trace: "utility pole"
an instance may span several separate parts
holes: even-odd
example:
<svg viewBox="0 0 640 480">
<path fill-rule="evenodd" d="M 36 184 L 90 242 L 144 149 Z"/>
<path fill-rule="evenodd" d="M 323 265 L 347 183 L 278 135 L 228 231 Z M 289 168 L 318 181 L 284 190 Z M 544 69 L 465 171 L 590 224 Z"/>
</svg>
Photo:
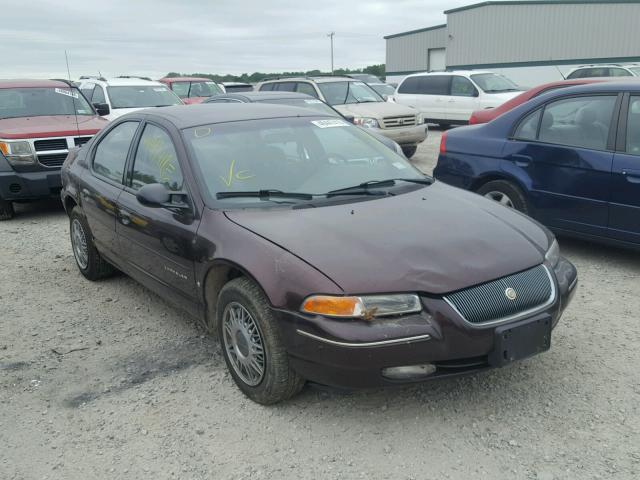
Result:
<svg viewBox="0 0 640 480">
<path fill-rule="evenodd" d="M 332 32 L 327 35 L 329 38 L 330 36 L 331 46 L 331 72 L 333 75 L 334 71 L 334 45 L 333 41 L 335 33 L 336 32 Z"/>
</svg>

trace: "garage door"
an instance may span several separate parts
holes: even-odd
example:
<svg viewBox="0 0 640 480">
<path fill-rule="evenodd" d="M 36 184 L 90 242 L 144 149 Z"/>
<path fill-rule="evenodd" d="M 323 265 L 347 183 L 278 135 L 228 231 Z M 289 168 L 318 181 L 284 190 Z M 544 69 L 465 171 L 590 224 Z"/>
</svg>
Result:
<svg viewBox="0 0 640 480">
<path fill-rule="evenodd" d="M 445 48 L 435 48 L 433 49 L 428 49 L 428 71 L 444 71 L 446 66 L 445 57 Z"/>
</svg>

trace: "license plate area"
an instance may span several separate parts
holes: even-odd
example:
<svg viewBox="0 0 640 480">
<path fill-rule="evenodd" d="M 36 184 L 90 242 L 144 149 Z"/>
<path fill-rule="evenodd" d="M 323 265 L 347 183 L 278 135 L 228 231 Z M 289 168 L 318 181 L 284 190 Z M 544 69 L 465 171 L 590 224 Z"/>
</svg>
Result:
<svg viewBox="0 0 640 480">
<path fill-rule="evenodd" d="M 551 317 L 547 316 L 533 320 L 528 319 L 520 322 L 499 327 L 496 328 L 495 333 L 494 350 L 489 356 L 489 364 L 493 366 L 502 366 L 513 362 L 524 359 L 542 352 L 549 350 L 551 345 Z"/>
</svg>

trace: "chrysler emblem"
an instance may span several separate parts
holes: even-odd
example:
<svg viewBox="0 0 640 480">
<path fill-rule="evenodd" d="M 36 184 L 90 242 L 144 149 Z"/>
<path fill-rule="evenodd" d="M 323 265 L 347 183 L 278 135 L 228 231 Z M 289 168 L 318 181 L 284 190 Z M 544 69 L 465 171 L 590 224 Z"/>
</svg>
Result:
<svg viewBox="0 0 640 480">
<path fill-rule="evenodd" d="M 515 290 L 512 288 L 510 287 L 505 290 L 505 295 L 508 299 L 512 301 L 516 300 L 517 296 L 517 294 Z"/>
</svg>

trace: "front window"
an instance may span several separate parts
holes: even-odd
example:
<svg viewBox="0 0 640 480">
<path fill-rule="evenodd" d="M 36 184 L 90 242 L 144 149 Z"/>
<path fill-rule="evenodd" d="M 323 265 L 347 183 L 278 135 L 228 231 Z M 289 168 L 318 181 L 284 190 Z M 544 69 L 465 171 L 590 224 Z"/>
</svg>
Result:
<svg viewBox="0 0 640 480">
<path fill-rule="evenodd" d="M 222 94 L 224 93 L 220 87 L 214 82 L 204 81 L 200 82 L 191 82 L 191 88 L 189 93 L 189 97 L 210 97 L 216 95 Z"/>
<path fill-rule="evenodd" d="M 482 74 L 474 74 L 470 75 L 471 79 L 486 93 L 498 93 L 520 91 L 521 89 L 513 82 L 504 76 L 493 73 L 484 73 Z"/>
<path fill-rule="evenodd" d="M 94 111 L 84 97 L 77 88 L 58 88 L 12 88 L 0 89 L 0 119 L 24 117 L 66 115 L 95 115 Z"/>
<path fill-rule="evenodd" d="M 629 70 L 636 76 L 640 76 L 640 67 L 629 67 Z"/>
<path fill-rule="evenodd" d="M 337 105 L 372 102 L 380 102 L 385 101 L 374 90 L 363 82 L 355 81 L 339 81 L 335 82 L 318 83 L 318 86 L 326 101 L 331 105 Z"/>
<path fill-rule="evenodd" d="M 112 108 L 137 108 L 154 107 L 176 105 L 181 104 L 180 99 L 165 86 L 157 86 L 152 85 L 148 86 L 111 86 L 107 88 L 111 103 Z"/>
<path fill-rule="evenodd" d="M 313 109 L 324 115 L 341 116 L 332 108 L 320 100 L 309 98 L 310 99 L 300 98 L 281 98 L 279 99 L 272 99 L 262 100 L 256 103 L 281 104 Z"/>
<path fill-rule="evenodd" d="M 342 119 L 322 117 L 304 117 L 256 120 L 200 126 L 184 130 L 183 134 L 206 191 L 213 200 L 220 194 L 231 192 L 258 192 L 262 190 L 277 190 L 299 194 L 311 194 L 326 198 L 326 193 L 372 181 L 398 178 L 409 179 L 424 179 L 423 175 L 406 160 L 365 132 Z M 222 198 L 218 201 L 225 206 L 252 204 L 271 205 L 276 201 L 291 202 L 290 199 L 277 199 L 267 202 L 254 198 Z"/>
</svg>

